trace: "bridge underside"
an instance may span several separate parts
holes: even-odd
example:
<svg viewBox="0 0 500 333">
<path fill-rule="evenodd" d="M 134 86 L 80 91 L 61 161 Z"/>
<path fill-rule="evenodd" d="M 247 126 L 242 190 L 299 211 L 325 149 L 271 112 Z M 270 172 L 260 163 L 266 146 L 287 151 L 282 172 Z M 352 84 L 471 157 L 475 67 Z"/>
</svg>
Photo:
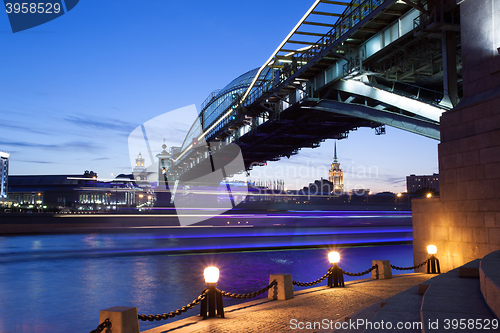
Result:
<svg viewBox="0 0 500 333">
<path fill-rule="evenodd" d="M 455 1 L 444 0 L 428 1 L 426 7 L 419 1 L 374 0 L 364 2 L 359 9 L 357 5 L 345 11 L 341 20 L 334 24 L 324 25 L 335 27 L 323 35 L 313 32 L 312 37 L 322 37 L 316 42 L 302 42 L 305 46 L 293 51 L 282 43 L 279 50 L 262 66 L 243 96 L 232 94 L 233 100 L 215 119 L 210 118 L 209 127 L 202 118 L 202 132 L 207 142 L 218 144 L 236 143 L 241 149 L 246 169 L 297 154 L 300 149 L 318 147 L 325 139 L 345 139 L 349 132 L 361 127 L 376 128 L 376 134 L 382 134 L 382 125 L 387 125 L 438 140 L 440 139 L 439 120 L 441 115 L 458 103 L 462 93 L 459 8 Z M 196 168 L 204 155 L 188 150 L 179 156 L 176 166 L 180 175 Z M 309 34 L 298 28 L 293 34 L 303 37 Z M 286 39 L 287 45 L 298 41 Z M 300 21 L 308 26 L 312 22 Z M 220 101 L 226 101 L 224 94 Z M 187 143 L 195 137 L 191 135 Z"/>
<path fill-rule="evenodd" d="M 329 100 L 306 99 L 301 102 L 281 112 L 278 118 L 269 120 L 260 125 L 254 130 L 238 138 L 236 143 L 241 148 L 246 168 L 248 169 L 255 165 L 261 165 L 268 161 L 276 161 L 283 157 L 289 157 L 298 153 L 301 148 L 316 148 L 324 141 L 328 139 L 340 139 L 347 138 L 349 132 L 361 127 L 376 128 L 386 124 L 398 128 L 436 139 L 439 139 L 439 125 L 424 119 L 420 120 L 403 114 L 398 114 L 365 106 Z"/>
</svg>

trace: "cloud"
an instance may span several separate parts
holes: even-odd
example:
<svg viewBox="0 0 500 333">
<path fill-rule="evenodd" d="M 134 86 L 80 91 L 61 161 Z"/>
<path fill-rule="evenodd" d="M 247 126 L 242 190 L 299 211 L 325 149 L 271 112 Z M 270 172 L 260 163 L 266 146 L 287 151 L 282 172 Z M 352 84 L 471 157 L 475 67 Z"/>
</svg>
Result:
<svg viewBox="0 0 500 333">
<path fill-rule="evenodd" d="M 32 133 L 42 134 L 46 135 L 50 133 L 46 131 L 41 131 L 30 126 L 24 126 L 16 125 L 12 123 L 3 121 L 3 123 L 0 123 L 0 128 L 3 128 L 13 130 L 19 130 Z"/>
<path fill-rule="evenodd" d="M 373 181 L 389 185 L 405 185 L 406 183 L 406 176 L 396 177 L 393 175 L 379 174 L 378 177 L 374 177 L 370 179 L 373 180 Z"/>
<path fill-rule="evenodd" d="M 24 162 L 28 163 L 45 164 L 56 164 L 53 162 L 43 161 L 27 160 L 16 160 L 16 162 Z"/>
<path fill-rule="evenodd" d="M 69 116 L 64 118 L 64 120 L 70 123 L 77 125 L 81 127 L 85 127 L 103 130 L 111 130 L 120 132 L 128 134 L 138 125 L 134 124 L 120 120 L 112 119 L 92 119 L 86 116 Z"/>
<path fill-rule="evenodd" d="M 100 150 L 100 147 L 88 142 L 74 141 L 64 143 L 60 144 L 52 144 L 36 143 L 19 141 L 15 141 L 1 140 L 0 138 L 0 145 L 27 148 L 35 148 L 51 150 L 71 150 L 76 151 L 80 150 L 91 151 Z"/>
</svg>

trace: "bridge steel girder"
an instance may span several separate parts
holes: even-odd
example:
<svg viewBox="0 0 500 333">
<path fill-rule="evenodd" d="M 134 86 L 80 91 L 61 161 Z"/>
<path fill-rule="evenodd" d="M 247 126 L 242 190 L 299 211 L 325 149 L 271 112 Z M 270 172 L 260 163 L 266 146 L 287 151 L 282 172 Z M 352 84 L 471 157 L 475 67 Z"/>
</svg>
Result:
<svg viewBox="0 0 500 333">
<path fill-rule="evenodd" d="M 350 104 L 331 100 L 322 100 L 315 106 L 301 107 L 305 109 L 311 109 L 349 116 L 384 124 L 400 129 L 431 138 L 436 140 L 440 140 L 440 134 L 439 123 L 429 121 L 387 111 L 381 110 L 366 106 L 354 104 Z"/>
<path fill-rule="evenodd" d="M 333 87 L 336 89 L 353 94 L 370 98 L 386 105 L 389 105 L 416 115 L 434 122 L 439 123 L 439 120 L 442 114 L 445 110 L 427 103 L 425 103 L 415 99 L 407 97 L 374 87 L 359 81 L 351 80 L 339 80 Z"/>
</svg>

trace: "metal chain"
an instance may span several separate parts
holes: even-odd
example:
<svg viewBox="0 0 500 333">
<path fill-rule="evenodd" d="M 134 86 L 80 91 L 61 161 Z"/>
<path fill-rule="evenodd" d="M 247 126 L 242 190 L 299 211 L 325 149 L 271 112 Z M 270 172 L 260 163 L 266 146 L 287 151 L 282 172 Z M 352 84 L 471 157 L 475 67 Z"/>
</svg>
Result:
<svg viewBox="0 0 500 333">
<path fill-rule="evenodd" d="M 295 285 L 303 287 L 310 286 L 320 283 L 333 273 L 332 269 L 330 268 L 326 274 L 322 277 L 312 282 L 304 282 L 292 281 L 293 285 Z"/>
<path fill-rule="evenodd" d="M 342 273 L 349 276 L 353 277 L 365 275 L 369 273 L 373 270 L 379 267 L 378 266 L 377 264 L 367 270 L 363 272 L 357 273 L 353 273 L 347 272 L 341 269 Z"/>
<path fill-rule="evenodd" d="M 107 327 L 111 327 L 112 324 L 108 317 L 102 323 L 97 326 L 97 328 L 89 332 L 92 333 L 100 333 Z"/>
<path fill-rule="evenodd" d="M 190 303 L 174 311 L 167 313 L 152 315 L 148 315 L 142 314 L 138 315 L 138 319 L 144 321 L 152 321 L 156 320 L 158 321 L 163 320 L 167 320 L 168 318 L 172 318 L 176 316 L 180 315 L 190 309 L 191 309 L 198 304 L 207 297 L 207 292 L 208 288 L 207 288 L 202 291 L 202 292 L 197 298 Z"/>
<path fill-rule="evenodd" d="M 423 262 L 417 265 L 410 267 L 400 267 L 392 265 L 391 264 L 391 268 L 398 270 L 410 270 L 422 267 L 423 266 L 430 260 L 428 259 Z"/>
<path fill-rule="evenodd" d="M 223 297 L 239 299 L 256 297 L 257 296 L 267 291 L 272 287 L 278 284 L 276 280 L 273 280 L 269 285 L 262 289 L 256 292 L 245 294 L 237 294 L 224 291 L 220 291 Z"/>
</svg>

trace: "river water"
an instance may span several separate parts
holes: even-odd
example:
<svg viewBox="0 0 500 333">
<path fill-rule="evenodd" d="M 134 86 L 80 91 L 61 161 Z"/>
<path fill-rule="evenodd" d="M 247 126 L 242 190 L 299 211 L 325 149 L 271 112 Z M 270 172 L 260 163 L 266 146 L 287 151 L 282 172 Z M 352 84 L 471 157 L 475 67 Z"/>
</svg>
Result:
<svg viewBox="0 0 500 333">
<path fill-rule="evenodd" d="M 373 259 L 390 259 L 391 263 L 400 266 L 413 266 L 412 245 L 404 244 L 411 241 L 411 214 L 391 216 L 381 213 L 364 217 L 362 228 L 353 222 L 338 228 L 330 224 L 291 226 L 284 223 L 278 227 L 265 226 L 134 229 L 127 232 L 100 234 L 33 235 L 0 237 L 0 333 L 29 332 L 88 332 L 97 326 L 101 309 L 120 305 L 137 307 L 139 313 L 152 314 L 167 312 L 180 308 L 195 299 L 204 288 L 203 271 L 205 267 L 214 265 L 220 268 L 219 288 L 230 292 L 241 293 L 253 292 L 267 285 L 271 273 L 291 273 L 294 280 L 308 282 L 323 276 L 328 269 L 327 252 L 335 247 L 341 254 L 340 266 L 348 272 L 361 272 L 372 266 Z M 141 331 L 167 322 L 140 322 Z M 195 315 L 200 311 L 198 306 L 175 319 Z M 352 222 L 360 213 L 344 214 L 343 219 Z M 224 306 L 235 304 L 240 300 L 224 299 Z M 215 250 L 231 251 L 219 253 L 206 253 Z M 391 223 L 378 223 L 392 218 Z M 317 245 L 321 248 L 304 248 Z"/>
</svg>

